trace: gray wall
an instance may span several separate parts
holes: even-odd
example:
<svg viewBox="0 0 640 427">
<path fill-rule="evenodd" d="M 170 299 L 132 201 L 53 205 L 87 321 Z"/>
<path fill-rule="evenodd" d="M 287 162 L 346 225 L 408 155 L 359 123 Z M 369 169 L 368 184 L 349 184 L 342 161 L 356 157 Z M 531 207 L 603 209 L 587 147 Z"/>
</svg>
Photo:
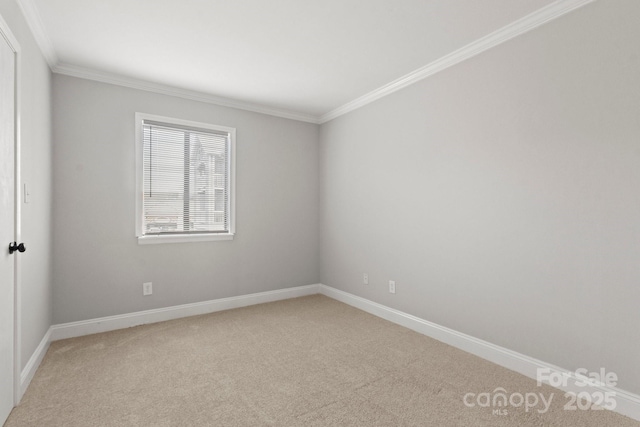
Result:
<svg viewBox="0 0 640 427">
<path fill-rule="evenodd" d="M 620 375 L 619 387 L 640 393 L 640 337 L 637 329 L 640 324 L 640 79 L 640 2 L 633 0 L 609 0 L 594 3 L 367 106 L 320 126 L 321 282 L 522 353 L 570 369 L 603 367 Z M 397 280 L 397 295 L 388 294 L 387 281 Z M 370 285 L 362 285 L 363 272 L 369 273 Z"/>
<path fill-rule="evenodd" d="M 53 92 L 54 146 L 54 324 L 317 283 L 319 281 L 318 204 L 318 125 L 310 124 L 55 74 Z M 135 111 L 233 127 L 237 129 L 236 235 L 234 240 L 196 243 L 138 245 L 135 235 L 135 160 L 134 117 Z M 153 296 L 142 297 L 142 282 L 153 281 Z"/>
<path fill-rule="evenodd" d="M 21 204 L 22 240 L 27 248 L 26 252 L 20 255 L 20 268 L 19 272 L 21 279 L 20 293 L 21 303 L 19 309 L 21 328 L 21 369 L 24 367 L 51 325 L 52 314 L 51 257 L 51 113 L 51 73 L 15 1 L 11 0 L 1 0 L 0 5 L 0 14 L 7 23 L 21 46 L 20 94 L 21 98 L 20 119 L 21 143 L 21 179 L 29 185 L 32 196 L 29 204 Z"/>
</svg>

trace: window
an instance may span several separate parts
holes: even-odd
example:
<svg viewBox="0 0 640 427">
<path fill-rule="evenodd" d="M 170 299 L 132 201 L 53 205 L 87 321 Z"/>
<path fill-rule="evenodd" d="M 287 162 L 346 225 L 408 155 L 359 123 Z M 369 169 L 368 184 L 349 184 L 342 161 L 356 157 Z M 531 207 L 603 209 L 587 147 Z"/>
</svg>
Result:
<svg viewBox="0 0 640 427">
<path fill-rule="evenodd" d="M 235 129 L 226 127 L 136 113 L 137 211 L 137 233 L 139 244 L 232 239 L 234 234 L 234 197 Z"/>
</svg>

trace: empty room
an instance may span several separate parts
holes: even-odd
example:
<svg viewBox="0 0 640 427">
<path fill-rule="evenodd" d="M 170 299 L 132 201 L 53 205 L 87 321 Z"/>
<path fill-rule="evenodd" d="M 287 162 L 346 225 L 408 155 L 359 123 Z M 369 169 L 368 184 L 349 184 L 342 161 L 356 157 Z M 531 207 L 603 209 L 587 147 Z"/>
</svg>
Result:
<svg viewBox="0 0 640 427">
<path fill-rule="evenodd" d="M 640 0 L 237 0 L 137 0 L 0 0 L 0 231 L 4 248 L 0 257 L 0 426 L 43 426 L 640 426 Z"/>
</svg>

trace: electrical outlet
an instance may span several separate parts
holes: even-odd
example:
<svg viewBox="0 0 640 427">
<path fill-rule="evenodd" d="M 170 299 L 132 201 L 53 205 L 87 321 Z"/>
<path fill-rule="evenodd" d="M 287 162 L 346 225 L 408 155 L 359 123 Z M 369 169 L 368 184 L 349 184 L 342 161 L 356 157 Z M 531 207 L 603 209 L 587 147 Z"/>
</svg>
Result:
<svg viewBox="0 0 640 427">
<path fill-rule="evenodd" d="M 367 273 L 364 273 L 363 276 L 363 283 L 364 285 L 368 285 L 369 283 L 369 277 Z"/>
<path fill-rule="evenodd" d="M 152 295 L 153 291 L 152 284 L 152 282 L 145 282 L 147 283 L 143 283 L 143 296 L 147 296 Z"/>
<path fill-rule="evenodd" d="M 396 285 L 395 281 L 389 281 L 389 291 L 391 294 L 395 294 L 396 292 Z"/>
</svg>

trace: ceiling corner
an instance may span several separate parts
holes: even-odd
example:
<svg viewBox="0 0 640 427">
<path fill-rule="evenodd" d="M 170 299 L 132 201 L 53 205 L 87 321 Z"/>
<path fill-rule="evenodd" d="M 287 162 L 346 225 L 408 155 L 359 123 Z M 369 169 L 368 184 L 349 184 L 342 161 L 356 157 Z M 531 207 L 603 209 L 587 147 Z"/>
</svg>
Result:
<svg viewBox="0 0 640 427">
<path fill-rule="evenodd" d="M 58 58 L 50 38 L 46 31 L 38 10 L 37 7 L 32 0 L 16 0 L 34 37 L 36 42 L 40 48 L 43 55 L 50 68 L 53 70 L 58 65 Z"/>
<path fill-rule="evenodd" d="M 202 92 L 189 90 L 177 87 L 124 76 L 111 73 L 63 63 L 59 63 L 52 68 L 53 73 L 89 80 L 157 93 L 206 103 L 263 114 L 293 120 L 315 124 L 320 124 L 320 117 L 300 112 L 276 108 L 270 106 L 237 100 Z"/>
<path fill-rule="evenodd" d="M 426 65 L 403 76 L 332 110 L 319 117 L 319 123 L 322 124 L 393 93 L 474 56 L 554 20 L 596 0 L 558 0 L 550 4 L 460 48 Z"/>
</svg>

